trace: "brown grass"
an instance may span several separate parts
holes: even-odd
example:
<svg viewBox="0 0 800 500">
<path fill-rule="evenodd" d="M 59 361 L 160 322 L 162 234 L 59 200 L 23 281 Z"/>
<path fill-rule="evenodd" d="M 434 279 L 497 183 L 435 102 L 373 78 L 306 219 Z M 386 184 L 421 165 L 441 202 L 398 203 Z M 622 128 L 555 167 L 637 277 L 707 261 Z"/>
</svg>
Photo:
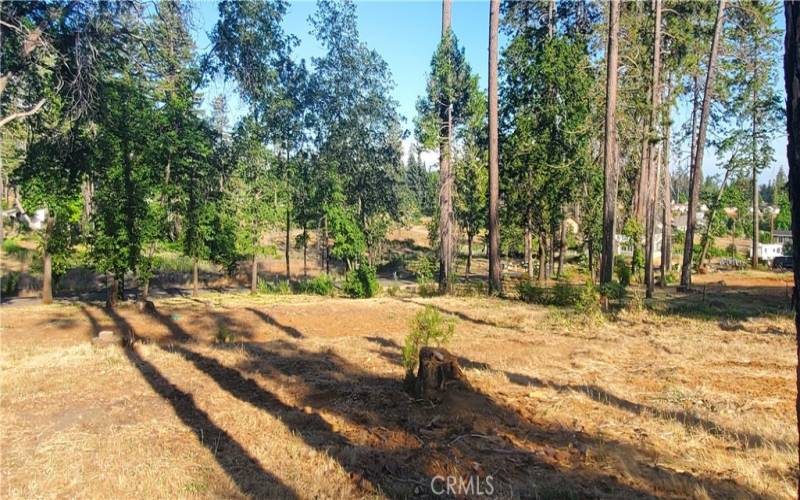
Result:
<svg viewBox="0 0 800 500">
<path fill-rule="evenodd" d="M 493 476 L 499 497 L 585 498 L 592 497 L 791 498 L 797 476 L 797 436 L 794 424 L 794 336 L 790 317 L 766 309 L 747 317 L 727 314 L 751 293 L 779 304 L 784 284 L 768 276 L 730 275 L 707 278 L 727 281 L 705 297 L 661 294 L 653 310 L 624 311 L 612 319 L 587 321 L 564 310 L 543 308 L 497 299 L 436 298 L 383 298 L 361 301 L 299 297 L 250 298 L 209 294 L 200 298 L 157 301 L 157 315 L 144 316 L 131 307 L 110 313 L 93 304 L 3 307 L 0 335 L 0 414 L 2 469 L 0 492 L 4 498 L 61 497 L 285 497 L 290 498 L 403 497 L 430 493 L 430 479 L 437 474 Z M 436 405 L 412 400 L 403 393 L 399 350 L 410 316 L 424 304 L 431 304 L 457 317 L 457 334 L 449 349 L 460 357 L 475 391 Z M 138 338 L 132 347 L 96 347 L 90 340 L 102 328 Z M 235 342 L 221 344 L 215 340 L 221 327 L 235 334 Z M 707 307 L 711 299 L 725 301 L 729 309 Z M 754 289 L 748 279 L 765 279 L 769 285 Z M 669 302 L 679 300 L 683 315 L 676 315 Z"/>
</svg>

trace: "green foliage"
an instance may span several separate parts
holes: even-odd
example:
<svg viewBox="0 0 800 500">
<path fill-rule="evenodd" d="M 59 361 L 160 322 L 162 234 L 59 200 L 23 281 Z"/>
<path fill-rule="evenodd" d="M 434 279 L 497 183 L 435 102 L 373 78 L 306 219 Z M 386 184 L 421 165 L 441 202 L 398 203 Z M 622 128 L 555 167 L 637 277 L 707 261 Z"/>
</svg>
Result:
<svg viewBox="0 0 800 500">
<path fill-rule="evenodd" d="M 308 294 L 326 296 L 333 296 L 335 288 L 333 279 L 326 274 L 322 274 L 312 279 L 298 282 L 295 287 L 295 293 Z"/>
<path fill-rule="evenodd" d="M 421 348 L 432 345 L 439 347 L 447 344 L 455 333 L 455 319 L 443 316 L 441 312 L 432 305 L 426 305 L 424 310 L 417 313 L 411 320 L 409 333 L 405 338 L 402 353 L 403 366 L 408 372 L 413 372 L 418 362 L 419 352 Z"/>
<path fill-rule="evenodd" d="M 376 273 L 374 268 L 366 264 L 361 264 L 358 269 L 352 270 L 347 273 L 342 289 L 345 294 L 352 298 L 371 298 L 378 294 L 380 290 L 380 285 L 378 282 Z"/>
<path fill-rule="evenodd" d="M 231 343 L 236 341 L 236 336 L 230 329 L 227 325 L 221 324 L 218 329 L 215 339 L 217 343 Z"/>
<path fill-rule="evenodd" d="M 18 294 L 19 290 L 20 273 L 16 272 L 5 272 L 0 279 L 1 283 L 0 285 L 0 289 L 2 297 L 6 297 L 15 296 Z"/>
<path fill-rule="evenodd" d="M 632 273 L 631 268 L 628 264 L 624 256 L 620 255 L 616 255 L 614 263 L 614 270 L 620 285 L 624 288 L 629 286 L 631 282 Z"/>
<path fill-rule="evenodd" d="M 287 282 L 282 280 L 273 282 L 269 282 L 263 279 L 259 278 L 257 285 L 258 294 L 281 295 L 288 295 L 292 294 L 292 288 Z"/>
</svg>

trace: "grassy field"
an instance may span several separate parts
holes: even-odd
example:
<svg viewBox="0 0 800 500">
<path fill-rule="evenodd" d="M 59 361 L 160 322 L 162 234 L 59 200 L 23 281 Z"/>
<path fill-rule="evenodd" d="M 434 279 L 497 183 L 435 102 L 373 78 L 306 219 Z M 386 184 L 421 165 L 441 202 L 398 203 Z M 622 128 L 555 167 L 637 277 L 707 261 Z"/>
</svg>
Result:
<svg viewBox="0 0 800 500">
<path fill-rule="evenodd" d="M 663 291 L 644 309 L 636 301 L 612 317 L 586 319 L 567 309 L 535 306 L 504 299 L 391 297 L 361 300 L 292 296 L 256 297 L 207 293 L 196 299 L 158 299 L 155 314 L 144 314 L 129 306 L 112 313 L 92 303 L 62 302 L 53 306 L 3 306 L 0 334 L 0 417 L 2 461 L 0 492 L 4 498 L 67 497 L 399 498 L 433 496 L 430 480 L 438 476 L 491 477 L 495 498 L 792 498 L 797 477 L 797 437 L 794 412 L 794 335 L 786 297 L 786 276 L 769 273 L 725 273 L 698 277 L 706 293 L 683 295 Z M 448 348 L 460 358 L 473 390 L 437 404 L 411 399 L 404 391 L 400 351 L 410 318 L 427 303 L 456 318 L 456 336 Z M 100 330 L 112 330 L 134 340 L 130 346 L 99 347 L 91 340 Z"/>
</svg>

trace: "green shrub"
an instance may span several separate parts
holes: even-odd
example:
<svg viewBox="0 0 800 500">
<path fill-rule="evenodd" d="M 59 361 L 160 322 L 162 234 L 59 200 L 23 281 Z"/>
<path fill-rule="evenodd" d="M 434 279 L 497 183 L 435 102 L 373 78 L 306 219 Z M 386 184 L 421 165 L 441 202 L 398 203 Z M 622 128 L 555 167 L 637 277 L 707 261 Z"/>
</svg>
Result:
<svg viewBox="0 0 800 500">
<path fill-rule="evenodd" d="M 370 298 L 378 294 L 380 290 L 380 285 L 377 280 L 376 272 L 373 267 L 366 264 L 361 264 L 358 269 L 347 272 L 343 289 L 344 293 L 352 298 Z"/>
<path fill-rule="evenodd" d="M 515 286 L 520 299 L 528 303 L 545 304 L 546 294 L 545 289 L 536 285 L 530 278 L 525 277 Z"/>
<path fill-rule="evenodd" d="M 311 279 L 302 281 L 296 284 L 295 289 L 296 293 L 317 295 L 328 296 L 332 296 L 334 292 L 334 283 L 332 278 L 328 274 L 323 274 Z"/>
<path fill-rule="evenodd" d="M 598 314 L 600 311 L 600 292 L 598 288 L 591 279 L 587 279 L 583 288 L 580 289 L 577 300 L 575 304 L 576 310 L 585 314 Z"/>
<path fill-rule="evenodd" d="M 613 281 L 602 286 L 599 291 L 602 296 L 607 298 L 613 300 L 619 301 L 625 298 L 627 291 L 626 287 L 621 285 L 619 282 Z"/>
<path fill-rule="evenodd" d="M 285 295 L 291 294 L 292 292 L 290 285 L 285 281 L 278 281 L 271 283 L 263 279 L 259 279 L 257 285 L 258 293 L 262 294 Z"/>
<path fill-rule="evenodd" d="M 627 263 L 625 257 L 621 255 L 617 255 L 614 262 L 615 274 L 616 274 L 620 284 L 622 287 L 626 287 L 630 285 L 632 273 L 631 268 Z"/>
<path fill-rule="evenodd" d="M 12 238 L 10 239 L 6 239 L 3 241 L 2 248 L 3 252 L 7 255 L 12 255 L 19 259 L 23 259 L 29 254 L 29 250 L 19 245 L 18 239 Z"/>
<path fill-rule="evenodd" d="M 236 338 L 235 334 L 225 325 L 220 325 L 217 333 L 216 338 L 217 343 L 226 343 L 235 342 Z"/>
<path fill-rule="evenodd" d="M 18 295 L 19 289 L 19 283 L 20 273 L 16 272 L 6 272 L 0 279 L 2 282 L 0 288 L 3 297 L 14 296 Z"/>
<path fill-rule="evenodd" d="M 400 294 L 400 287 L 397 285 L 393 284 L 387 288 L 387 293 L 390 297 L 394 297 Z"/>
<path fill-rule="evenodd" d="M 413 372 L 417 364 L 420 349 L 433 344 L 438 347 L 445 345 L 451 339 L 455 332 L 455 319 L 443 316 L 440 311 L 431 305 L 427 305 L 424 310 L 417 313 L 411 320 L 409 333 L 405 338 L 402 353 L 402 363 L 408 372 Z"/>
<path fill-rule="evenodd" d="M 418 284 L 427 284 L 433 282 L 434 270 L 434 264 L 425 254 L 421 254 L 412 264 L 412 270 Z"/>
</svg>

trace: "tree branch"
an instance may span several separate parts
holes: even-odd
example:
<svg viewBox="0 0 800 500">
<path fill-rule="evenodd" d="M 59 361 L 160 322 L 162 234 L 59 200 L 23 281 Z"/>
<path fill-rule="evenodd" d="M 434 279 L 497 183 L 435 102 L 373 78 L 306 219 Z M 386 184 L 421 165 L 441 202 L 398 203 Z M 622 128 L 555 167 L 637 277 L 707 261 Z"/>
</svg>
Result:
<svg viewBox="0 0 800 500">
<path fill-rule="evenodd" d="M 1 128 L 8 123 L 14 120 L 24 118 L 28 116 L 32 115 L 36 113 L 42 108 L 46 101 L 44 97 L 32 107 L 26 111 L 22 111 L 12 114 L 0 119 L 0 128 Z"/>
</svg>

